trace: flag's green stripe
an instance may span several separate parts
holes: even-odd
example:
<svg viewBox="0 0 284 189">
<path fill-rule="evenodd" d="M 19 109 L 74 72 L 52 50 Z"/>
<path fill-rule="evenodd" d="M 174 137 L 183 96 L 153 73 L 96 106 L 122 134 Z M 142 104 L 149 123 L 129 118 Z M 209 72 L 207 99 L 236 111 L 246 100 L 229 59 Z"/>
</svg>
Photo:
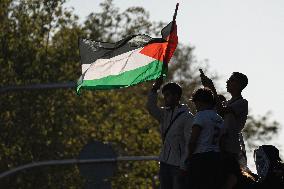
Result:
<svg viewBox="0 0 284 189">
<path fill-rule="evenodd" d="M 77 86 L 77 94 L 81 88 L 86 89 L 104 90 L 105 89 L 113 89 L 131 86 L 137 84 L 141 82 L 155 79 L 161 76 L 161 72 L 165 73 L 163 69 L 163 63 L 157 60 L 156 60 L 144 66 L 130 71 L 128 71 L 124 72 L 118 75 L 112 75 L 102 78 L 94 80 L 88 80 L 78 81 Z"/>
</svg>

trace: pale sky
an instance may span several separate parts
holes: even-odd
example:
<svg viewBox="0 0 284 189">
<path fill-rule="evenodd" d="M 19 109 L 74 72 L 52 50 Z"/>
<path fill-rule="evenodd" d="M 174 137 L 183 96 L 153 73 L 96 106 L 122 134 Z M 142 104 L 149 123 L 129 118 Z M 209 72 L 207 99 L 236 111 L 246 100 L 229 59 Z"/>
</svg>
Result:
<svg viewBox="0 0 284 189">
<path fill-rule="evenodd" d="M 222 91 L 225 91 L 225 82 L 232 72 L 236 71 L 244 73 L 248 76 L 249 84 L 242 94 L 249 102 L 250 113 L 256 116 L 261 115 L 265 115 L 268 111 L 272 112 L 271 120 L 276 120 L 284 125 L 284 111 L 281 106 L 284 105 L 284 87 L 281 83 L 284 79 L 284 51 L 284 0 L 182 0 L 178 1 L 174 0 L 114 0 L 114 4 L 122 11 L 131 6 L 143 6 L 150 14 L 151 21 L 159 21 L 170 22 L 177 2 L 180 3 L 177 19 L 179 42 L 188 45 L 192 45 L 196 47 L 194 53 L 198 60 L 208 59 L 210 70 L 218 73 L 221 77 L 218 86 Z M 104 1 L 100 0 L 71 0 L 67 3 L 67 7 L 74 6 L 74 11 L 83 21 L 89 13 L 100 10 L 98 4 Z M 272 143 L 278 147 L 284 146 L 284 127 L 279 135 Z M 282 157 L 284 157 L 284 148 L 281 149 Z"/>
</svg>

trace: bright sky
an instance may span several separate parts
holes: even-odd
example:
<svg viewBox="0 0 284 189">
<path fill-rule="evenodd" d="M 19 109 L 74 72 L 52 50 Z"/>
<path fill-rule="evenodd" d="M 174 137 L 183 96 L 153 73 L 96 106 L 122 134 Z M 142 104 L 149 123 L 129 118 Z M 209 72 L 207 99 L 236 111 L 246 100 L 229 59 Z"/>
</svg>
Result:
<svg viewBox="0 0 284 189">
<path fill-rule="evenodd" d="M 284 123 L 284 111 L 282 107 L 284 104 L 284 86 L 279 83 L 284 80 L 284 55 L 283 51 L 284 47 L 284 0 L 278 0 L 190 0 L 114 0 L 114 4 L 119 7 L 122 11 L 131 6 L 143 6 L 150 14 L 151 21 L 161 21 L 170 22 L 177 2 L 180 3 L 177 19 L 179 42 L 188 45 L 192 45 L 196 47 L 194 53 L 199 60 L 208 59 L 211 71 L 216 71 L 221 77 L 220 82 L 218 84 L 221 90 L 225 91 L 225 81 L 233 71 L 245 73 L 249 79 L 249 84 L 244 91 L 243 95 L 249 102 L 250 113 L 256 116 L 260 115 L 264 115 L 269 111 L 273 112 L 271 118 L 278 121 L 283 125 Z M 76 14 L 83 20 L 91 12 L 99 10 L 99 4 L 103 0 L 71 0 L 66 4 L 73 7 Z M 284 127 L 279 135 L 273 144 L 279 147 L 284 144 Z M 284 157 L 284 148 L 282 148 L 282 157 Z"/>
</svg>

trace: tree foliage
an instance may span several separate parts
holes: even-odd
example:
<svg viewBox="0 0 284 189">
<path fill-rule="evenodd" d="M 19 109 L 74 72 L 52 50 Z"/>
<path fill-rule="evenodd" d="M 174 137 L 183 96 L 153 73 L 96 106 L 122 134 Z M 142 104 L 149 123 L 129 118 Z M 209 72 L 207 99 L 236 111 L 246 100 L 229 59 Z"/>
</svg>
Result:
<svg viewBox="0 0 284 189">
<path fill-rule="evenodd" d="M 277 121 L 273 121 L 269 120 L 270 114 L 268 111 L 267 115 L 256 118 L 250 115 L 247 120 L 246 125 L 244 129 L 244 137 L 247 141 L 248 147 L 251 149 L 255 148 L 260 145 L 264 144 L 266 142 L 271 140 L 273 136 L 277 133 L 280 125 Z"/>
<path fill-rule="evenodd" d="M 77 157 L 82 147 L 90 141 L 95 140 L 111 143 L 119 155 L 123 156 L 140 155 L 158 155 L 161 143 L 158 128 L 158 123 L 151 118 L 145 109 L 146 97 L 151 81 L 134 87 L 112 91 L 83 91 L 82 96 L 77 96 L 73 89 L 40 90 L 2 93 L 0 97 L 0 173 L 14 167 L 31 162 L 55 159 L 67 159 Z M 74 81 L 80 76 L 81 69 L 77 42 L 79 37 L 87 37 L 95 40 L 106 41 L 116 41 L 130 34 L 143 33 L 157 37 L 164 23 L 149 22 L 149 13 L 140 7 L 131 7 L 122 12 L 113 4 L 112 0 L 107 0 L 101 3 L 101 11 L 91 13 L 83 24 L 78 24 L 78 17 L 70 10 L 63 8 L 65 0 L 2 0 L 0 8 L 0 76 L 1 86 Z M 76 166 L 69 166 L 59 167 L 55 166 L 29 170 L 12 176 L 6 179 L 0 180 L 1 188 L 82 188 L 85 182 Z M 128 162 L 119 164 L 118 176 L 113 179 L 113 188 L 157 188 L 158 184 L 157 175 L 159 165 L 155 162 Z M 184 102 L 188 102 L 188 98 L 192 92 L 199 84 L 197 61 L 193 55 L 193 48 L 180 44 L 174 55 L 170 69 L 169 80 L 175 80 L 181 83 L 184 88 Z M 263 135 L 259 128 L 276 133 L 278 125 L 273 129 L 267 129 L 266 122 L 250 117 L 249 126 L 247 137 L 252 139 L 256 134 Z"/>
</svg>

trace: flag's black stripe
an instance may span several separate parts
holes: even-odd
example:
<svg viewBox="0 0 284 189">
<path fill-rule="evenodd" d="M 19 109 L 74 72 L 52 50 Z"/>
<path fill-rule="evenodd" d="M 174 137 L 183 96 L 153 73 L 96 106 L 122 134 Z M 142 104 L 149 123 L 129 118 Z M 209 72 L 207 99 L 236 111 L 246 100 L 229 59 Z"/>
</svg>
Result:
<svg viewBox="0 0 284 189">
<path fill-rule="evenodd" d="M 161 34 L 163 39 L 165 39 L 170 35 L 172 27 L 173 22 L 171 22 L 161 30 Z"/>
<path fill-rule="evenodd" d="M 87 39 L 79 39 L 79 46 L 81 59 L 81 63 L 84 64 L 90 64 L 94 62 L 98 59 L 109 59 L 111 58 L 119 55 L 136 49 L 144 46 L 150 43 L 159 42 L 165 42 L 165 40 L 160 38 L 152 38 L 146 35 L 134 35 L 126 38 L 115 43 L 112 43 L 98 42 Z"/>
</svg>

